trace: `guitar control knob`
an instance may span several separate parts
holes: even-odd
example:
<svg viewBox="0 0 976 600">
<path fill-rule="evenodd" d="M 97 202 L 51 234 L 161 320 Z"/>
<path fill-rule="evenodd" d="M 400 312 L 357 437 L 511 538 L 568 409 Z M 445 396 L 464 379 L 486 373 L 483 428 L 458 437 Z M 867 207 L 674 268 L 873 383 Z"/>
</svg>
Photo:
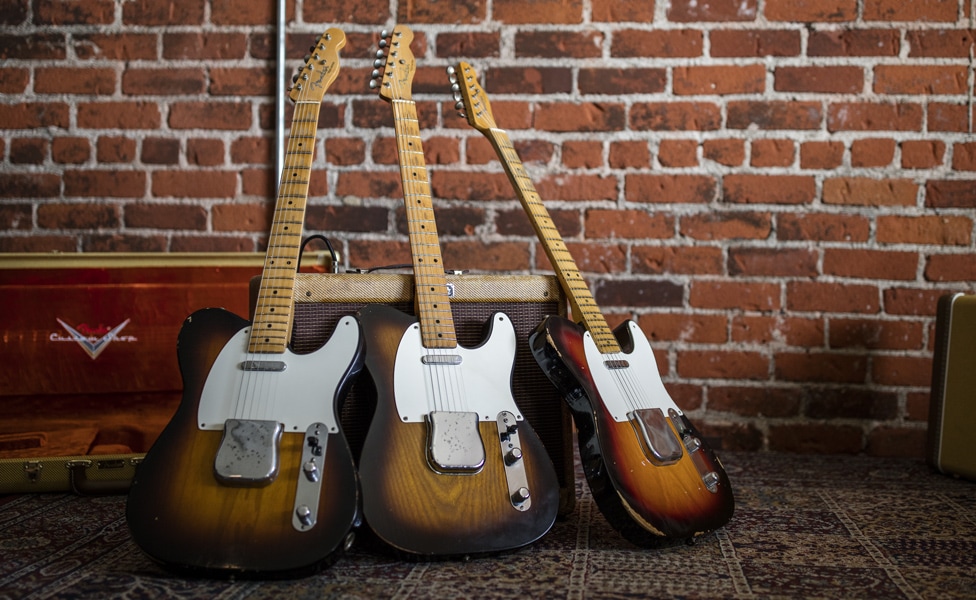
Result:
<svg viewBox="0 0 976 600">
<path fill-rule="evenodd" d="M 512 496 L 512 500 L 515 505 L 521 504 L 528 500 L 530 496 L 529 491 L 526 487 L 520 487 Z"/>
<path fill-rule="evenodd" d="M 308 480 L 312 482 L 317 482 L 320 477 L 320 472 L 316 464 L 311 460 L 304 462 L 302 469 L 305 475 Z"/>
<path fill-rule="evenodd" d="M 519 447 L 513 447 L 505 456 L 505 461 L 506 465 L 512 465 L 521 460 L 523 455 Z"/>
<path fill-rule="evenodd" d="M 300 522 L 306 526 L 312 525 L 312 514 L 310 509 L 307 505 L 301 504 L 296 509 L 296 515 Z"/>
</svg>

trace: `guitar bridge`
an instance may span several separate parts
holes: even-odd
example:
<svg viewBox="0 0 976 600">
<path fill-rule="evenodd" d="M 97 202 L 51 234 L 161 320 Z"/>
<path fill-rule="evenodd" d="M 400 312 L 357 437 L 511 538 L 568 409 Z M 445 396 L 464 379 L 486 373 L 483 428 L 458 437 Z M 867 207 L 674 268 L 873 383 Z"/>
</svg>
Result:
<svg viewBox="0 0 976 600">
<path fill-rule="evenodd" d="M 273 482 L 277 475 L 279 464 L 279 446 L 283 428 L 282 424 L 275 421 L 229 419 L 225 421 L 223 435 L 215 457 L 214 472 L 216 479 L 225 485 L 239 487 L 263 487 Z"/>
<path fill-rule="evenodd" d="M 428 421 L 428 458 L 432 467 L 439 472 L 448 473 L 473 473 L 479 471 L 485 464 L 485 449 L 480 435 L 478 414 L 471 412 L 433 411 L 427 415 Z"/>
<path fill-rule="evenodd" d="M 663 411 L 657 408 L 637 409 L 628 415 L 634 427 L 644 453 L 651 462 L 658 465 L 666 465 L 676 463 L 681 457 L 683 452 L 681 440 L 675 435 Z"/>
</svg>

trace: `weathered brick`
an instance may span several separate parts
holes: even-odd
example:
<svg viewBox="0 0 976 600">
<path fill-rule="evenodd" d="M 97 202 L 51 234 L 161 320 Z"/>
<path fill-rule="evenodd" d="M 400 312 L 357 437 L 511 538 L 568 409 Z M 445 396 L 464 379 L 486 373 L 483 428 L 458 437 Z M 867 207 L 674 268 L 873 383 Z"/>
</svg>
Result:
<svg viewBox="0 0 976 600">
<path fill-rule="evenodd" d="M 926 429 L 889 426 L 879 426 L 869 431 L 865 452 L 869 456 L 882 457 L 910 458 L 915 459 L 926 455 L 927 443 L 927 434 Z"/>
<path fill-rule="evenodd" d="M 917 252 L 901 252 L 888 250 L 847 249 L 841 248 L 828 248 L 824 250 L 823 269 L 825 275 L 868 280 L 872 279 L 893 280 L 915 280 L 918 269 L 919 257 Z"/>
<path fill-rule="evenodd" d="M 976 265 L 972 259 L 971 253 L 965 254 L 935 254 L 928 257 L 925 265 L 924 276 L 927 281 L 944 282 L 959 282 L 976 280 Z"/>
<path fill-rule="evenodd" d="M 210 68 L 210 82 L 209 93 L 214 96 L 250 96 L 273 95 L 274 83 L 271 71 L 266 68 Z"/>
<path fill-rule="evenodd" d="M 765 17 L 772 21 L 829 22 L 839 22 L 852 21 L 857 18 L 857 0 L 767 0 L 765 5 L 764 12 Z"/>
<path fill-rule="evenodd" d="M 594 200 L 615 200 L 618 195 L 616 178 L 602 175 L 555 175 L 538 179 L 535 186 L 541 197 L 547 200 L 581 201 Z"/>
<path fill-rule="evenodd" d="M 58 102 L 54 103 L 39 103 L 28 102 L 20 104 L 5 106 L 3 111 L 0 111 L 0 129 L 36 129 L 48 127 L 67 129 L 70 124 L 69 108 L 67 104 Z"/>
<path fill-rule="evenodd" d="M 0 206 L 0 228 L 12 231 L 18 230 L 23 231 L 30 231 L 33 226 L 33 209 L 31 204 L 25 203 L 5 203 Z"/>
<path fill-rule="evenodd" d="M 508 24 L 530 24 L 534 23 L 555 24 L 572 24 L 581 23 L 583 18 L 583 0 L 534 0 L 528 3 L 523 0 L 494 0 L 493 7 L 493 15 L 496 20 Z"/>
<path fill-rule="evenodd" d="M 168 125 L 174 129 L 234 130 L 248 130 L 252 124 L 251 104 L 247 102 L 179 102 L 170 105 Z"/>
<path fill-rule="evenodd" d="M 38 234 L 27 236 L 12 236 L 0 238 L 0 252 L 41 252 L 45 253 L 58 252 L 77 252 L 79 244 L 76 236 L 51 234 L 51 235 Z"/>
<path fill-rule="evenodd" d="M 205 0 L 133 0 L 122 5 L 123 23 L 127 25 L 160 26 L 173 25 L 177 26 L 198 25 L 204 23 L 205 7 Z"/>
<path fill-rule="evenodd" d="M 897 56 L 900 51 L 900 36 L 897 29 L 830 29 L 811 31 L 808 38 L 807 55 L 811 57 L 831 56 L 836 57 L 890 56 Z"/>
<path fill-rule="evenodd" d="M 22 94 L 26 89 L 30 79 L 30 72 L 27 68 L 8 67 L 4 66 L 0 68 L 0 93 L 5 94 Z"/>
<path fill-rule="evenodd" d="M 202 139 L 199 138 L 186 140 L 186 159 L 188 164 L 200 166 L 215 166 L 224 164 L 225 160 L 224 141 L 217 139 Z"/>
<path fill-rule="evenodd" d="M 649 69 L 629 67 L 625 68 L 580 68 L 578 78 L 578 86 L 581 94 L 649 94 L 660 93 L 665 90 L 667 78 L 666 70 L 662 68 L 653 68 Z"/>
<path fill-rule="evenodd" d="M 624 129 L 626 125 L 626 109 L 622 104 L 614 103 L 575 103 L 556 102 L 538 105 L 532 118 L 534 128 L 546 131 L 561 132 L 569 132 L 615 131 Z"/>
<path fill-rule="evenodd" d="M 48 140 L 43 138 L 14 138 L 10 144 L 10 162 L 13 164 L 31 164 L 38 165 L 42 164 L 47 160 L 50 144 Z"/>
<path fill-rule="evenodd" d="M 676 67 L 672 68 L 673 90 L 676 95 L 706 95 L 717 94 L 721 95 L 738 94 L 761 94 L 765 88 L 765 80 L 766 70 L 762 64 L 740 66 L 734 65 L 704 66 Z"/>
<path fill-rule="evenodd" d="M 680 231 L 681 235 L 701 240 L 752 239 L 767 239 L 772 231 L 772 221 L 770 213 L 760 213 L 748 211 L 729 212 L 709 212 L 685 216 L 680 219 Z"/>
<path fill-rule="evenodd" d="M 811 204 L 816 197 L 816 182 L 813 177 L 788 175 L 768 175 L 730 174 L 723 178 L 723 193 L 725 201 L 732 203 L 793 204 Z"/>
<path fill-rule="evenodd" d="M 821 128 L 824 116 L 820 102 L 781 101 L 728 101 L 728 117 L 727 121 L 729 129 L 747 129 L 753 126 L 766 130 L 809 130 Z"/>
<path fill-rule="evenodd" d="M 498 32 L 441 32 L 436 39 L 436 55 L 443 57 L 469 57 L 467 59 L 496 57 L 500 56 L 500 41 Z"/>
<path fill-rule="evenodd" d="M 711 139 L 705 140 L 702 144 L 702 157 L 726 166 L 741 166 L 745 159 L 745 145 L 744 140 L 738 139 L 719 138 L 721 139 Z"/>
<path fill-rule="evenodd" d="M 78 137 L 61 137 L 51 140 L 51 155 L 54 162 L 61 164 L 78 164 L 87 162 L 91 155 L 91 146 L 88 138 Z"/>
<path fill-rule="evenodd" d="M 506 176 L 502 172 L 492 173 L 476 173 L 441 170 L 429 172 L 432 193 L 434 197 L 462 200 L 483 201 L 504 200 L 514 198 L 515 194 Z M 546 195 L 542 195 L 546 200 L 551 198 Z"/>
<path fill-rule="evenodd" d="M 906 40 L 909 46 L 909 57 L 941 57 L 968 58 L 973 47 L 974 41 L 973 31 L 969 29 L 911 29 L 906 32 Z"/>
<path fill-rule="evenodd" d="M 380 25 L 387 22 L 389 18 L 389 4 L 384 0 L 363 0 L 353 3 L 337 3 L 332 0 L 307 0 L 302 3 L 303 11 L 303 21 L 307 23 L 356 23 Z"/>
<path fill-rule="evenodd" d="M 826 179 L 823 184 L 823 203 L 828 204 L 874 206 L 915 206 L 919 186 L 909 179 L 873 179 L 849 177 Z"/>
<path fill-rule="evenodd" d="M 228 171 L 219 171 L 211 169 L 201 171 L 177 170 L 169 171 L 155 171 L 152 175 L 152 192 L 154 196 L 161 197 L 194 198 L 229 198 L 234 197 L 237 191 L 237 173 Z"/>
<path fill-rule="evenodd" d="M 115 91 L 116 76 L 114 70 L 106 68 L 95 68 L 81 69 L 69 67 L 36 68 L 34 87 L 35 91 L 42 94 L 73 94 L 96 95 L 112 95 Z"/>
<path fill-rule="evenodd" d="M 399 173 L 392 171 L 385 171 L 381 172 L 374 170 L 370 171 L 344 171 L 339 173 L 335 191 L 338 196 L 350 196 L 364 198 L 402 197 Z M 482 186 L 471 186 L 479 190 Z M 438 194 L 443 198 L 443 194 Z"/>
<path fill-rule="evenodd" d="M 61 182 L 60 177 L 54 174 L 34 173 L 0 172 L 0 197 L 17 198 L 36 198 L 55 197 L 60 194 Z"/>
<path fill-rule="evenodd" d="M 677 367 L 677 374 L 683 378 L 727 379 L 744 380 L 762 380 L 768 378 L 769 366 L 769 358 L 762 353 L 756 352 L 734 351 L 683 350 L 678 352 Z"/>
<path fill-rule="evenodd" d="M 795 157 L 794 141 L 786 139 L 759 139 L 751 141 L 751 154 L 750 165 L 757 167 L 787 167 L 793 164 Z"/>
<path fill-rule="evenodd" d="M 774 361 L 776 378 L 784 381 L 826 383 L 862 383 L 866 381 L 867 373 L 867 358 L 860 355 L 821 352 L 817 353 L 807 352 L 803 353 L 787 352 L 775 354 Z"/>
<path fill-rule="evenodd" d="M 872 358 L 871 379 L 879 385 L 926 387 L 931 384 L 932 362 L 931 357 L 896 356 L 880 354 Z"/>
<path fill-rule="evenodd" d="M 717 130 L 721 123 L 721 111 L 717 104 L 702 102 L 635 102 L 631 107 L 629 115 L 629 124 L 632 129 L 639 130 L 666 131 L 704 131 Z"/>
<path fill-rule="evenodd" d="M 116 3 L 112 0 L 49 0 L 34 4 L 34 20 L 35 24 L 66 26 L 64 25 L 108 25 L 113 23 L 115 19 L 115 9 Z"/>
<path fill-rule="evenodd" d="M 710 274 L 715 275 L 724 273 L 724 260 L 721 250 L 715 247 L 675 246 L 641 246 L 632 246 L 632 271 L 637 274 L 657 274 L 674 273 L 700 275 Z"/>
<path fill-rule="evenodd" d="M 938 140 L 906 140 L 901 143 L 901 167 L 908 169 L 931 169 L 942 165 L 944 160 L 946 147 L 945 142 Z"/>
<path fill-rule="evenodd" d="M 842 165 L 845 148 L 843 142 L 837 141 L 812 141 L 800 143 L 800 166 L 804 169 L 834 169 Z"/>
<path fill-rule="evenodd" d="M 562 161 L 564 165 L 570 168 L 597 168 L 603 166 L 603 146 L 602 142 L 596 141 L 578 141 L 568 140 L 562 144 Z"/>
<path fill-rule="evenodd" d="M 707 203 L 713 201 L 716 196 L 716 182 L 713 177 L 705 175 L 667 175 L 645 174 L 630 174 L 625 177 L 625 194 L 627 202 L 678 203 Z"/>
<path fill-rule="evenodd" d="M 711 386 L 708 392 L 708 409 L 721 412 L 727 412 L 747 416 L 774 418 L 783 418 L 795 416 L 799 414 L 801 398 L 794 388 L 782 388 L 767 386 L 756 387 L 736 386 Z"/>
<path fill-rule="evenodd" d="M 143 235 L 110 234 L 102 235 L 97 234 L 86 236 L 82 239 L 82 252 L 163 252 L 167 250 L 167 242 L 165 236 L 161 235 L 149 236 Z"/>
<path fill-rule="evenodd" d="M 724 343 L 727 339 L 727 320 L 725 316 L 719 315 L 654 313 L 641 316 L 638 320 L 638 324 L 651 342 L 670 341 L 677 341 L 693 343 Z"/>
<path fill-rule="evenodd" d="M 451 269 L 473 269 L 508 272 L 524 270 L 530 267 L 529 245 L 515 242 L 489 243 L 479 240 L 455 241 L 442 242 L 445 267 Z"/>
<path fill-rule="evenodd" d="M 37 214 L 37 223 L 40 228 L 49 229 L 116 229 L 120 226 L 119 210 L 118 206 L 106 204 L 45 204 L 38 207 Z"/>
<path fill-rule="evenodd" d="M 804 412 L 806 416 L 815 419 L 864 419 L 879 420 L 892 419 L 897 416 L 898 402 L 897 395 L 892 393 L 876 392 L 867 389 L 851 388 L 839 395 L 834 389 L 815 388 L 808 391 L 806 406 Z"/>
<path fill-rule="evenodd" d="M 667 16 L 670 21 L 678 22 L 715 21 L 719 22 L 738 21 L 754 21 L 758 16 L 757 0 L 672 0 L 667 12 Z"/>
<path fill-rule="evenodd" d="M 199 32 L 186 32 L 164 33 L 162 37 L 162 57 L 169 60 L 206 60 L 211 59 L 221 60 L 242 59 L 246 57 L 247 49 L 247 37 L 244 33 L 215 31 L 205 33 Z"/>
<path fill-rule="evenodd" d="M 165 164 L 174 165 L 179 163 L 179 159 L 181 152 L 180 145 L 180 141 L 177 139 L 155 138 L 145 138 L 142 143 L 141 159 L 144 163 L 151 164 Z"/>
<path fill-rule="evenodd" d="M 787 56 L 799 56 L 801 47 L 800 31 L 791 30 L 730 30 L 716 29 L 709 32 L 710 48 L 710 55 L 714 57 L 742 57 Z"/>
<path fill-rule="evenodd" d="M 103 136 L 98 138 L 96 146 L 96 157 L 99 163 L 126 163 L 134 161 L 136 155 L 137 145 L 135 140 L 123 137 L 109 136 Z"/>
<path fill-rule="evenodd" d="M 816 277 L 818 273 L 817 261 L 819 257 L 817 251 L 810 249 L 778 248 L 734 248 L 729 249 L 728 268 L 729 274 L 733 276 L 760 277 Z"/>
<path fill-rule="evenodd" d="M 961 171 L 976 171 L 976 142 L 963 142 L 954 144 L 953 149 L 953 153 L 952 166 L 954 170 Z"/>
<path fill-rule="evenodd" d="M 774 90 L 782 92 L 831 93 L 844 94 L 855 94 L 863 92 L 864 84 L 864 73 L 862 68 L 851 66 L 808 66 L 790 67 L 784 66 L 775 69 Z"/>
<path fill-rule="evenodd" d="M 701 56 L 703 49 L 703 35 L 701 31 L 689 29 L 661 30 L 643 30 L 625 29 L 614 32 L 610 54 L 614 57 L 642 57 L 692 58 Z M 616 3 L 605 3 L 611 5 Z"/>
<path fill-rule="evenodd" d="M 803 240 L 849 242 L 866 242 L 869 238 L 871 225 L 869 220 L 863 216 L 826 213 L 817 213 L 809 212 L 802 214 L 795 214 L 783 213 L 777 215 L 777 237 L 782 240 Z"/>
<path fill-rule="evenodd" d="M 14 0 L 6 3 L 0 10 L 0 25 L 19 25 L 27 22 L 29 11 L 29 4 L 28 0 Z"/>
<path fill-rule="evenodd" d="M 810 318 L 775 315 L 754 315 L 746 314 L 735 316 L 732 321 L 731 330 L 732 341 L 759 344 L 768 344 L 774 342 L 782 343 L 788 346 L 812 348 L 824 346 L 825 330 L 823 319 L 819 318 Z"/>
<path fill-rule="evenodd" d="M 778 284 L 766 282 L 743 282 L 698 280 L 691 284 L 689 299 L 692 307 L 710 309 L 733 309 L 747 311 L 770 311 L 779 309 L 781 290 Z"/>
<path fill-rule="evenodd" d="M 920 105 L 912 103 L 845 103 L 831 104 L 828 108 L 827 123 L 828 131 L 835 132 L 847 130 L 858 131 L 880 131 L 884 130 L 899 131 L 917 131 L 921 129 L 923 112 Z"/>
<path fill-rule="evenodd" d="M 526 237 L 536 237 L 525 211 L 520 208 L 516 210 L 499 210 L 495 216 L 495 226 L 499 235 Z M 549 209 L 549 215 L 561 235 L 566 238 L 574 238 L 579 236 L 582 231 L 581 221 L 579 211 L 553 210 Z"/>
<path fill-rule="evenodd" d="M 647 143 L 643 141 L 614 141 L 610 143 L 608 159 L 609 166 L 615 169 L 638 168 L 646 168 L 650 166 L 651 158 L 650 150 Z"/>
<path fill-rule="evenodd" d="M 603 252 L 596 254 L 600 261 L 584 258 L 583 264 L 591 265 L 587 268 L 580 267 L 585 271 L 611 273 L 611 278 L 597 278 L 591 285 L 594 297 L 600 306 L 629 306 L 642 307 L 649 306 L 657 308 L 681 306 L 684 292 L 683 287 L 679 284 L 667 281 L 635 279 L 627 280 L 615 274 L 618 270 L 617 263 L 623 259 L 623 249 L 610 248 L 610 253 Z M 577 245 L 572 245 L 573 256 L 578 256 Z M 611 260 L 603 257 L 608 256 Z"/>
<path fill-rule="evenodd" d="M 306 228 L 313 230 L 349 232 L 353 231 L 382 233 L 387 231 L 388 225 L 388 210 L 383 207 L 356 205 L 328 206 L 316 205 L 308 207 L 306 217 Z"/>
<path fill-rule="evenodd" d="M 484 88 L 492 93 L 507 94 L 551 94 L 568 93 L 572 91 L 572 72 L 569 68 L 555 67 L 501 67 L 490 69 L 484 75 Z M 439 78 L 444 79 L 442 73 Z"/>
<path fill-rule="evenodd" d="M 82 169 L 84 170 L 65 170 L 63 177 L 65 197 L 85 197 L 142 198 L 146 192 L 146 174 L 140 171 L 102 170 Z"/>
<path fill-rule="evenodd" d="M 599 58 L 602 54 L 602 46 L 604 42 L 604 35 L 597 30 L 577 31 L 542 30 L 515 31 L 515 57 L 567 58 Z"/>
<path fill-rule="evenodd" d="M 77 108 L 77 126 L 84 129 L 159 129 L 161 122 L 160 106 L 155 102 L 114 102 L 80 103 Z"/>
<path fill-rule="evenodd" d="M 214 231 L 233 231 L 266 232 L 270 230 L 273 210 L 273 206 L 269 204 L 247 204 L 234 202 L 229 204 L 217 204 L 212 207 L 212 226 Z"/>
<path fill-rule="evenodd" d="M 446 206 L 440 204 L 435 207 L 438 234 L 444 237 L 456 236 L 467 237 L 475 237 L 477 231 L 485 227 L 486 217 L 486 211 L 481 207 L 458 206 L 450 204 Z M 406 236 L 409 232 L 405 207 L 400 205 L 395 212 L 395 230 Z"/>
<path fill-rule="evenodd" d="M 831 318 L 829 328 L 829 343 L 831 348 L 859 348 L 893 350 L 922 350 L 924 346 L 924 328 L 921 321 L 895 320 L 883 320 L 856 318 Z M 862 416 L 856 418 L 894 418 L 894 414 L 888 416 Z"/>
<path fill-rule="evenodd" d="M 77 57 L 82 60 L 119 60 L 123 61 L 142 60 L 154 60 L 158 59 L 157 46 L 157 35 L 150 33 L 136 33 L 123 31 L 116 33 L 97 33 L 93 34 L 77 33 L 72 36 L 73 48 Z"/>
<path fill-rule="evenodd" d="M 957 17 L 958 3 L 954 0 L 914 0 L 906 3 L 899 0 L 864 0 L 863 19 L 871 21 L 928 21 L 933 22 L 942 21 L 949 22 L 956 21 Z"/>
<path fill-rule="evenodd" d="M 664 214 L 651 214 L 642 210 L 631 210 L 591 209 L 585 212 L 584 223 L 587 239 L 611 238 L 638 239 L 657 239 L 673 237 L 675 229 L 675 217 Z"/>
<path fill-rule="evenodd" d="M 659 143 L 658 156 L 658 160 L 662 166 L 669 167 L 687 167 L 698 165 L 697 151 L 699 144 L 694 140 L 686 140 L 664 139 Z"/>
<path fill-rule="evenodd" d="M 852 167 L 884 167 L 890 165 L 894 158 L 896 143 L 894 139 L 888 138 L 865 138 L 852 141 L 850 153 Z"/>
<path fill-rule="evenodd" d="M 29 35 L 18 35 L 0 34 L 0 59 L 42 60 L 46 59 L 53 60 L 60 60 L 66 58 L 66 43 L 64 34 L 37 33 Z"/>
<path fill-rule="evenodd" d="M 817 311 L 848 313 L 874 314 L 880 312 L 879 295 L 878 287 L 854 283 L 846 284 L 842 283 L 803 281 L 794 281 L 786 283 L 787 305 L 787 310 L 804 312 Z"/>
<path fill-rule="evenodd" d="M 939 297 L 946 292 L 938 290 L 891 287 L 884 290 L 883 301 L 886 315 L 900 315 L 934 317 Z"/>
<path fill-rule="evenodd" d="M 124 221 L 127 228 L 141 228 L 200 231 L 206 230 L 208 220 L 207 211 L 201 206 L 187 206 L 180 204 L 135 203 L 127 206 L 124 215 Z"/>
<path fill-rule="evenodd" d="M 925 206 L 931 208 L 976 208 L 976 186 L 972 180 L 928 180 L 925 185 Z"/>
<path fill-rule="evenodd" d="M 602 2 L 592 5 L 592 13 L 591 17 L 593 21 L 610 22 L 644 22 L 651 23 L 654 19 L 654 5 L 644 0 L 619 0 L 612 2 Z"/>
<path fill-rule="evenodd" d="M 972 237 L 973 221 L 970 217 L 944 215 L 909 216 L 887 215 L 877 216 L 876 237 L 879 243 L 902 244 L 946 245 L 968 246 Z"/>
<path fill-rule="evenodd" d="M 940 95 L 965 94 L 968 87 L 968 74 L 967 67 L 963 65 L 956 66 L 926 65 L 922 66 L 906 65 L 879 65 L 874 68 L 874 92 L 881 94 L 893 95 L 902 94 L 935 94 Z"/>
</svg>

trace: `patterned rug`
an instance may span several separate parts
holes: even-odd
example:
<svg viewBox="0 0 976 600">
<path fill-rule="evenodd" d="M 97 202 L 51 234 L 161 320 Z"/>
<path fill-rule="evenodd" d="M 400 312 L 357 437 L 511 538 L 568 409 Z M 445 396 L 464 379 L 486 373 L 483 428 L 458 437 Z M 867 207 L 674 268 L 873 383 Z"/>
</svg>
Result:
<svg viewBox="0 0 976 600">
<path fill-rule="evenodd" d="M 184 578 L 171 575 L 146 558 L 130 539 L 123 515 L 124 496 L 88 498 L 53 494 L 0 497 L 0 598 L 218 598 L 222 599 L 387 598 L 700 598 L 976 598 L 976 484 L 935 474 L 917 460 L 724 452 L 722 457 L 734 485 L 737 506 L 732 523 L 696 543 L 660 550 L 642 550 L 629 545 L 606 525 L 581 479 L 576 480 L 577 502 L 572 514 L 556 523 L 551 532 L 535 545 L 500 557 L 461 561 L 414 563 L 398 560 L 360 544 L 320 575 L 285 581 L 236 581 Z"/>
</svg>

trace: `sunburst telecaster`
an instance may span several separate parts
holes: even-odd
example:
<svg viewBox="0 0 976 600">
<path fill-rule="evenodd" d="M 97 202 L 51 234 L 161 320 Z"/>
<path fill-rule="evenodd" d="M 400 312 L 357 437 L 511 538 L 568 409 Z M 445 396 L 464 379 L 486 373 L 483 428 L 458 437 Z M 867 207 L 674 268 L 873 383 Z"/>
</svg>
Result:
<svg viewBox="0 0 976 600">
<path fill-rule="evenodd" d="M 357 476 L 352 456 L 336 415 L 352 377 L 362 369 L 363 351 L 361 330 L 353 317 L 342 318 L 327 343 L 313 353 L 297 355 L 288 348 L 293 318 L 293 296 L 320 105 L 327 89 L 335 80 L 339 71 L 338 52 L 347 41 L 342 31 L 332 27 L 319 38 L 289 95 L 296 104 L 252 323 L 223 309 L 205 308 L 188 316 L 178 336 L 178 358 L 184 382 L 183 398 L 175 414 L 136 471 L 125 512 L 134 541 L 151 557 L 174 569 L 269 574 L 309 572 L 328 564 L 351 543 L 353 530 L 361 518 Z"/>
<path fill-rule="evenodd" d="M 410 90 L 416 64 L 409 47 L 414 34 L 401 24 L 389 36 L 384 33 L 371 87 L 378 87 L 381 98 L 392 104 L 415 283 L 417 318 L 385 305 L 367 305 L 358 313 L 366 342 L 366 366 L 377 388 L 377 405 L 365 439 L 359 463 L 365 521 L 378 538 L 398 553 L 415 558 L 442 558 L 501 552 L 526 545 L 545 535 L 555 520 L 559 500 L 557 476 L 543 446 L 514 401 L 510 385 L 517 341 L 509 317 L 497 312 L 486 325 L 487 336 L 478 348 L 458 346 L 437 234 L 416 109 Z"/>
<path fill-rule="evenodd" d="M 463 62 L 448 71 L 459 112 L 493 145 L 568 298 L 573 320 L 550 315 L 529 339 L 535 359 L 564 396 L 574 416 L 582 465 L 594 498 L 611 525 L 632 542 L 646 547 L 692 538 L 720 527 L 730 520 L 735 506 L 731 485 L 724 467 L 664 388 L 649 342 L 636 323 L 628 320 L 612 331 L 609 327 L 526 172 L 506 132 L 496 126 L 488 98 L 470 65 Z"/>
</svg>

